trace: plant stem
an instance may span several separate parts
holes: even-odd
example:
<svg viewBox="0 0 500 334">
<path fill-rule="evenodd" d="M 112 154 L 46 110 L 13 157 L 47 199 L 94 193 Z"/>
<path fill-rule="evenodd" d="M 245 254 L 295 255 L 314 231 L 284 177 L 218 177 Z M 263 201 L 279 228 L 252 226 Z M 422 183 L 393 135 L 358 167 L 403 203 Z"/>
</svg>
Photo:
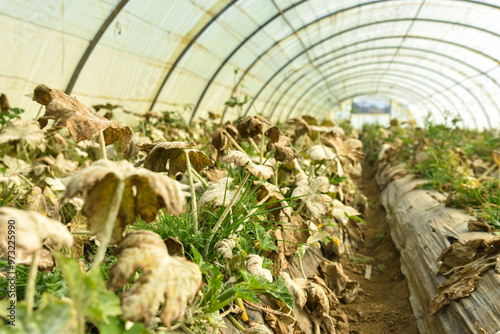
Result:
<svg viewBox="0 0 500 334">
<path fill-rule="evenodd" d="M 209 185 L 209 184 L 197 171 L 193 168 L 191 168 L 191 171 L 196 178 L 206 187 L 210 186 Z"/>
<path fill-rule="evenodd" d="M 256 152 L 260 152 L 260 150 L 256 143 L 255 142 L 250 136 L 248 139 L 248 140 Z"/>
<path fill-rule="evenodd" d="M 185 324 L 181 324 L 180 327 L 183 331 L 189 334 L 196 334 L 196 333 L 189 329 Z"/>
<path fill-rule="evenodd" d="M 244 150 L 234 139 L 225 129 L 223 129 L 223 133 L 228 137 L 231 142 L 236 148 L 242 152 L 246 152 Z"/>
<path fill-rule="evenodd" d="M 198 231 L 198 227 L 197 206 L 197 201 L 196 194 L 193 181 L 193 175 L 189 156 L 189 152 L 185 149 L 184 151 L 186 158 L 186 168 L 188 176 L 190 188 L 191 198 L 191 211 L 194 222 L 194 231 Z"/>
<path fill-rule="evenodd" d="M 212 241 L 215 234 L 220 227 L 223 221 L 224 220 L 231 209 L 233 205 L 236 201 L 239 194 L 244 185 L 248 180 L 250 174 L 251 173 L 247 172 L 243 180 L 239 186 L 238 187 L 235 194 L 230 203 L 225 209 L 221 216 L 212 230 L 212 233 L 209 238 L 205 246 L 204 251 L 204 256 L 207 256 L 210 247 L 211 241 Z"/>
<path fill-rule="evenodd" d="M 301 271 L 303 278 L 307 280 L 307 275 L 306 275 L 304 270 L 303 268 L 302 257 L 298 255 L 297 257 L 298 259 L 300 271 Z"/>
<path fill-rule="evenodd" d="M 300 213 L 304 207 L 305 206 L 305 202 L 303 200 L 301 204 L 297 210 L 298 211 L 295 211 L 294 215 L 296 216 L 300 214 Z"/>
<path fill-rule="evenodd" d="M 315 173 L 314 172 L 315 168 L 314 163 L 313 165 L 311 160 L 310 171 L 308 179 L 308 181 L 309 183 L 312 179 Z"/>
<path fill-rule="evenodd" d="M 95 234 L 91 232 L 86 230 L 75 230 L 70 232 L 72 233 L 70 234 L 77 235 L 93 235 Z"/>
<path fill-rule="evenodd" d="M 262 127 L 261 134 L 260 150 L 259 159 L 259 163 L 261 164 L 263 163 L 264 149 L 264 127 Z"/>
<path fill-rule="evenodd" d="M 122 199 L 125 186 L 125 180 L 119 179 L 118 185 L 115 189 L 106 221 L 105 226 L 104 234 L 102 237 L 101 244 L 95 257 L 92 266 L 91 270 L 98 270 L 100 264 L 104 259 L 107 248 L 111 239 L 112 234 L 115 223 L 116 218 L 119 212 L 120 206 Z"/>
<path fill-rule="evenodd" d="M 230 314 L 227 315 L 227 316 L 230 321 L 232 322 L 235 327 L 237 327 L 237 329 L 243 332 L 245 332 L 245 328 Z"/>
<path fill-rule="evenodd" d="M 108 159 L 107 156 L 105 141 L 103 131 L 100 131 L 99 134 L 99 143 L 100 147 L 101 159 L 107 160 Z"/>
<path fill-rule="evenodd" d="M 236 298 L 235 302 L 242 311 L 242 319 L 244 322 L 248 322 L 249 319 L 244 306 L 243 301 L 241 298 Z"/>
<path fill-rule="evenodd" d="M 32 314 L 33 310 L 35 293 L 35 286 L 38 269 L 39 253 L 39 249 L 32 254 L 32 260 L 28 276 L 26 290 L 26 298 L 27 304 L 28 314 Z"/>
</svg>

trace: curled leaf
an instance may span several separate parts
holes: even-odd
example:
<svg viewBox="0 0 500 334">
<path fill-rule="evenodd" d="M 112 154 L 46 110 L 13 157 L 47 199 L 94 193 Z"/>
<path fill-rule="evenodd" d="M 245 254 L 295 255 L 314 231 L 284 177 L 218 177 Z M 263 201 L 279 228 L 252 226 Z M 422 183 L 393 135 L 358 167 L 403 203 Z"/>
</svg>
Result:
<svg viewBox="0 0 500 334">
<path fill-rule="evenodd" d="M 117 162 L 105 160 L 99 160 L 72 176 L 67 185 L 64 198 L 71 198 L 82 192 L 86 200 L 82 210 L 82 214 L 87 217 L 90 231 L 96 234 L 100 238 L 104 233 L 105 224 L 112 201 L 120 180 L 125 181 L 125 187 L 119 211 L 110 243 L 115 243 L 121 240 L 125 226 L 133 223 L 139 214 L 147 223 L 155 220 L 159 208 L 165 208 L 167 213 L 178 214 L 184 212 L 186 202 L 176 182 L 164 175 L 152 172 L 143 168 L 135 168 L 125 160 Z"/>
<path fill-rule="evenodd" d="M 236 150 L 228 152 L 225 156 L 221 157 L 220 162 L 224 164 L 233 163 L 237 166 L 245 166 L 246 171 L 252 174 L 257 177 L 261 177 L 267 179 L 274 175 L 274 169 L 272 166 L 255 164 L 246 153 Z"/>
<path fill-rule="evenodd" d="M 33 96 L 33 100 L 45 106 L 45 114 L 38 119 L 41 129 L 47 125 L 49 120 L 55 120 L 51 130 L 55 131 L 59 129 L 66 128 L 76 142 L 96 137 L 103 130 L 105 144 L 108 145 L 118 141 L 122 150 L 126 150 L 128 147 L 132 138 L 132 130 L 128 127 L 119 122 L 109 120 L 96 113 L 91 109 L 84 105 L 75 98 L 69 96 L 64 93 L 42 84 L 35 88 Z"/>
<path fill-rule="evenodd" d="M 246 116 L 241 119 L 237 126 L 239 133 L 242 138 L 254 137 L 261 134 L 263 132 L 267 132 L 273 126 L 268 120 L 258 114 L 257 116 Z"/>
<path fill-rule="evenodd" d="M 194 145 L 193 143 L 177 142 L 160 142 L 153 146 L 150 150 L 144 162 L 144 167 L 155 172 L 165 172 L 167 163 L 170 160 L 168 172 L 169 176 L 174 176 L 179 172 L 185 172 L 187 167 L 186 158 L 184 151 L 187 150 L 192 166 L 198 173 L 206 166 L 213 166 L 214 162 L 203 152 L 199 150 L 188 149 Z M 151 145 L 141 147 L 141 149 L 149 149 Z"/>
<path fill-rule="evenodd" d="M 16 238 L 16 251 L 22 251 L 30 254 L 41 249 L 44 240 L 49 238 L 58 243 L 70 247 L 73 245 L 73 238 L 65 226 L 60 222 L 47 217 L 37 212 L 20 210 L 14 208 L 2 207 L 0 210 L 0 249 L 6 253 L 8 249 L 9 231 L 13 229 L 8 226 L 14 226 Z"/>
<path fill-rule="evenodd" d="M 219 180 L 215 183 L 206 188 L 204 192 L 200 198 L 198 202 L 198 207 L 202 207 L 208 203 L 210 203 L 216 207 L 224 206 L 225 207 L 229 205 L 232 201 L 235 195 L 236 195 L 236 191 L 227 189 L 232 182 L 232 178 L 226 177 Z M 238 195 L 238 199 L 233 203 L 235 204 L 238 202 L 240 195 Z"/>
<path fill-rule="evenodd" d="M 319 162 L 319 161 L 328 160 L 333 160 L 336 156 L 333 151 L 329 148 L 325 146 L 321 145 L 315 145 L 310 147 L 306 150 L 306 154 L 310 157 L 311 160 Z"/>
<path fill-rule="evenodd" d="M 269 282 L 273 282 L 273 278 L 271 272 L 267 269 L 262 268 L 263 263 L 263 259 L 259 256 L 254 254 L 251 254 L 246 257 L 247 262 L 246 266 L 249 273 L 253 275 L 257 275 L 262 276 L 268 280 Z"/>
<path fill-rule="evenodd" d="M 118 254 L 118 262 L 110 268 L 109 275 L 108 288 L 115 291 L 123 287 L 140 268 L 143 272 L 139 279 L 128 289 L 120 295 L 123 314 L 122 317 L 132 322 L 148 322 L 157 312 L 164 294 L 166 298 L 160 313 L 160 319 L 169 328 L 173 322 L 182 319 L 185 313 L 186 306 L 191 303 L 201 287 L 202 281 L 201 269 L 196 265 L 182 258 L 169 256 L 165 245 L 159 235 L 150 231 L 143 230 L 131 232 L 120 244 L 117 250 Z"/>
<path fill-rule="evenodd" d="M 351 160 L 354 165 L 364 160 L 365 154 L 363 151 L 363 146 L 362 142 L 356 139 L 349 138 L 345 141 L 343 141 L 340 135 L 334 132 L 330 132 L 321 136 L 321 142 L 325 145 L 331 147 L 335 149 L 338 155 L 344 156 Z"/>
<path fill-rule="evenodd" d="M 225 239 L 216 243 L 214 248 L 219 252 L 222 254 L 225 259 L 231 259 L 233 256 L 232 251 L 236 245 L 236 244 L 235 240 L 231 239 Z"/>
</svg>

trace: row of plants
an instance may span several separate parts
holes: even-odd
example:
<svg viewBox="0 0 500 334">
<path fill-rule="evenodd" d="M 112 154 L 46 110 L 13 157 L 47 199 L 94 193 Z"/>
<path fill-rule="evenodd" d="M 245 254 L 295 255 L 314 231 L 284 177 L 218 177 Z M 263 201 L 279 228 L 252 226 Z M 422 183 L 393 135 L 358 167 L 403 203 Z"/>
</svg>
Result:
<svg viewBox="0 0 500 334">
<path fill-rule="evenodd" d="M 462 209 L 477 217 L 484 229 L 498 233 L 500 229 L 500 152 L 499 148 L 500 136 L 498 129 L 479 131 L 466 128 L 459 118 L 452 118 L 448 116 L 445 124 L 434 124 L 428 116 L 423 127 L 418 127 L 413 124 L 400 123 L 393 119 L 390 127 L 386 128 L 376 125 L 368 125 L 363 128 L 362 137 L 370 161 L 375 161 L 380 151 L 384 150 L 386 159 L 393 162 L 403 162 L 408 171 L 429 181 L 420 187 L 431 189 L 435 189 L 447 195 L 446 206 Z"/>
<path fill-rule="evenodd" d="M 266 295 L 273 308 L 267 311 L 269 326 L 278 333 L 288 326 L 300 334 L 296 313 L 305 310 L 313 320 L 316 331 L 348 333 L 348 320 L 339 309 L 339 300 L 352 303 L 359 287 L 343 276 L 340 263 L 335 263 L 342 284 L 317 277 L 307 277 L 301 261 L 307 249 L 320 244 L 338 257 L 349 251 L 348 242 L 350 231 L 363 221 L 359 217 L 367 205 L 366 198 L 357 191 L 355 181 L 360 178 L 363 147 L 353 129 L 340 127 L 305 116 L 277 126 L 260 116 L 249 116 L 221 125 L 216 115 L 187 124 L 176 112 L 137 114 L 115 105 L 100 105 L 90 109 L 76 99 L 41 84 L 34 90 L 33 99 L 45 107 L 45 113 L 36 121 L 17 118 L 18 114 L 10 109 L 3 114 L 0 148 L 3 153 L 0 182 L 0 247 L 3 255 L 0 279 L 0 316 L 6 321 L 0 328 L 7 333 L 149 333 L 156 332 L 217 333 L 226 318 L 243 332 L 266 333 L 267 327 L 248 318 L 244 305 L 265 309 L 259 305 Z M 135 131 L 114 119 L 114 114 L 131 113 L 140 119 Z M 9 304 L 17 301 L 16 326 L 9 326 Z M 288 268 L 290 259 L 298 260 L 302 275 L 296 278 Z M 17 272 L 15 297 L 8 288 L 9 274 Z M 16 238 L 15 257 L 9 257 L 8 239 L 13 234 Z"/>
</svg>

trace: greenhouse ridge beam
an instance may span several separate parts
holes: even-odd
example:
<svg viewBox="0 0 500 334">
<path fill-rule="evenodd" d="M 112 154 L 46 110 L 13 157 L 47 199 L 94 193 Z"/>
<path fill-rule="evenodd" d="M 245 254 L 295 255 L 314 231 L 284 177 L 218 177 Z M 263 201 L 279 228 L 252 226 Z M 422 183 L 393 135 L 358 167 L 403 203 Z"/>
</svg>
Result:
<svg viewBox="0 0 500 334">
<path fill-rule="evenodd" d="M 172 66 L 168 71 L 159 88 L 157 91 L 149 108 L 149 110 L 153 110 L 154 107 L 158 99 L 160 94 L 171 75 L 185 55 L 191 48 L 198 39 L 206 30 L 208 28 L 225 12 L 235 4 L 238 0 L 231 0 L 227 5 L 213 16 L 197 33 L 188 43 L 174 62 Z"/>
<path fill-rule="evenodd" d="M 402 46 L 401 49 L 405 50 L 422 52 L 427 54 L 431 54 L 443 57 L 454 61 L 470 68 L 492 81 L 496 86 L 500 88 L 500 84 L 486 72 L 482 71 L 471 64 L 460 59 L 452 57 L 450 55 L 442 53 L 429 49 Z M 262 110 L 266 110 L 269 103 L 280 88 L 284 84 L 296 73 L 297 73 L 309 65 L 307 63 L 295 69 L 276 86 L 266 102 Z M 342 54 L 326 61 L 324 63 L 330 62 L 346 55 L 349 55 L 365 51 L 369 51 L 387 49 L 393 49 L 397 46 L 380 46 L 376 47 L 372 47 L 361 49 L 357 49 L 347 53 Z M 382 37 L 360 41 L 343 46 L 335 50 L 335 54 L 339 51 L 350 47 L 380 39 L 390 39 L 395 37 L 389 36 L 385 37 Z M 265 83 L 254 98 L 257 99 L 258 97 L 277 75 L 278 73 L 291 64 L 291 62 L 288 62 Z M 322 59 L 332 54 L 330 51 L 317 57 L 314 61 Z M 314 71 L 310 71 L 301 75 L 301 78 L 308 75 Z M 245 115 L 249 112 L 249 108 L 246 109 Z M 495 101 L 495 104 L 498 110 L 498 105 Z M 287 90 L 281 94 L 286 94 Z"/>
<path fill-rule="evenodd" d="M 223 61 L 208 81 L 199 97 L 193 110 L 193 113 L 191 119 L 193 118 L 196 111 L 199 107 L 206 93 L 217 76 L 226 64 L 246 43 L 248 41 L 256 34 L 261 31 L 262 28 L 282 15 L 279 12 L 272 17 L 262 25 L 256 29 L 249 35 L 234 49 L 232 51 Z M 302 0 L 294 4 L 283 10 L 284 13 L 299 5 L 307 1 L 308 0 Z"/>
<path fill-rule="evenodd" d="M 103 23 L 90 43 L 82 56 L 79 61 L 75 69 L 65 90 L 65 93 L 69 95 L 72 91 L 81 72 L 84 66 L 91 54 L 94 49 L 107 29 L 120 12 L 130 0 L 121 0 L 115 8 L 111 12 L 107 18 Z"/>
</svg>

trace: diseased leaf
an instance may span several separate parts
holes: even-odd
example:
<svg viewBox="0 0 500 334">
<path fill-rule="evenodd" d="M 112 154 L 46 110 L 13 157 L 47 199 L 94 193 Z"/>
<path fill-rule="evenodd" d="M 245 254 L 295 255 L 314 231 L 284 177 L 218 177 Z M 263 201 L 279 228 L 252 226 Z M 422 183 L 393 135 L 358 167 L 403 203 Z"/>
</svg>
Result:
<svg viewBox="0 0 500 334">
<path fill-rule="evenodd" d="M 123 287 L 137 270 L 142 268 L 143 272 L 139 279 L 127 290 L 120 295 L 122 303 L 123 318 L 135 322 L 148 322 L 157 311 L 162 300 L 162 296 L 166 293 L 166 299 L 160 314 L 160 318 L 167 327 L 171 326 L 172 322 L 182 319 L 187 305 L 192 302 L 201 287 L 202 281 L 201 270 L 197 265 L 182 258 L 173 257 L 169 256 L 165 245 L 159 235 L 150 231 L 142 230 L 129 233 L 118 247 L 118 261 L 109 271 L 108 287 L 115 291 Z"/>
<path fill-rule="evenodd" d="M 23 251 L 30 254 L 42 248 L 43 241 L 49 238 L 58 243 L 66 246 L 71 247 L 73 243 L 73 239 L 70 233 L 64 225 L 58 221 L 46 217 L 38 212 L 26 211 L 18 209 L 6 207 L 0 208 L 0 249 L 7 254 L 7 248 L 9 232 L 9 225 L 15 225 L 16 243 L 16 252 Z M 15 223 L 9 224 L 10 221 Z"/>
<path fill-rule="evenodd" d="M 257 177 L 261 177 L 267 179 L 274 175 L 274 167 L 267 165 L 259 165 L 254 163 L 246 153 L 237 150 L 233 150 L 228 152 L 225 156 L 221 157 L 220 162 L 224 164 L 233 163 L 237 166 L 245 166 L 246 171 L 252 174 Z"/>
<path fill-rule="evenodd" d="M 249 273 L 253 275 L 258 275 L 263 277 L 270 282 L 273 282 L 273 278 L 271 273 L 270 270 L 262 268 L 263 263 L 263 259 L 259 256 L 255 254 L 251 254 L 246 257 L 246 267 Z M 273 247 L 276 248 L 276 246 Z"/>
<path fill-rule="evenodd" d="M 116 243 L 121 240 L 125 226 L 134 223 L 138 214 L 147 222 L 152 222 L 156 217 L 159 208 L 165 208 L 167 213 L 178 214 L 184 212 L 186 201 L 175 181 L 162 174 L 157 174 L 143 168 L 135 168 L 126 161 L 115 162 L 106 160 L 100 160 L 95 162 L 90 166 L 76 173 L 68 182 L 64 198 L 72 198 L 81 192 L 86 199 L 81 213 L 87 217 L 90 231 L 100 238 L 104 233 L 105 224 L 113 197 L 120 179 L 125 181 L 125 187 L 119 211 L 110 243 Z"/>
<path fill-rule="evenodd" d="M 315 145 L 310 147 L 306 150 L 306 154 L 310 157 L 310 159 L 314 161 L 333 160 L 336 156 L 333 151 L 329 148 L 325 146 L 321 145 Z"/>
<path fill-rule="evenodd" d="M 241 119 L 237 126 L 239 133 L 242 138 L 255 137 L 263 132 L 267 132 L 273 126 L 268 120 L 258 114 L 257 116 L 246 116 Z"/>
<path fill-rule="evenodd" d="M 343 203 L 337 200 L 334 200 L 333 205 L 332 215 L 340 222 L 347 224 L 349 217 L 347 216 L 357 216 L 361 214 L 355 209 L 349 206 L 344 205 Z"/>
<path fill-rule="evenodd" d="M 280 275 L 286 284 L 288 289 L 292 295 L 296 304 L 299 306 L 301 311 L 305 305 L 307 301 L 307 295 L 306 291 L 308 283 L 308 281 L 302 278 L 297 278 L 292 280 L 289 274 L 283 271 Z"/>
<path fill-rule="evenodd" d="M 38 125 L 35 121 L 29 120 L 16 119 L 7 122 L 0 135 L 0 143 L 5 143 L 13 141 L 20 141 L 25 143 L 31 148 L 40 148 L 43 152 L 45 149 L 45 135 Z"/>
<path fill-rule="evenodd" d="M 321 136 L 321 140 L 322 144 L 331 147 L 335 149 L 338 155 L 344 156 L 351 160 L 354 165 L 364 160 L 365 154 L 363 151 L 363 146 L 362 142 L 356 139 L 350 138 L 344 141 L 338 133 L 330 132 Z"/>
<path fill-rule="evenodd" d="M 203 152 L 198 150 L 188 149 L 194 145 L 193 143 L 177 142 L 160 142 L 153 146 L 153 147 L 148 153 L 144 162 L 144 167 L 155 172 L 163 172 L 167 170 L 166 166 L 168 161 L 170 160 L 168 171 L 169 176 L 174 176 L 179 172 L 186 172 L 186 158 L 184 150 L 188 152 L 191 164 L 196 171 L 199 172 L 206 166 L 212 167 L 215 163 Z"/>
<path fill-rule="evenodd" d="M 215 183 L 206 188 L 204 192 L 200 198 L 198 202 L 198 207 L 202 207 L 208 203 L 210 203 L 216 207 L 224 206 L 224 207 L 228 206 L 237 192 L 233 190 L 229 190 L 229 186 L 232 182 L 231 178 L 226 177 L 221 179 Z M 237 199 L 233 205 L 236 205 L 239 200 L 240 196 L 239 194 Z"/>
<path fill-rule="evenodd" d="M 38 121 L 42 129 L 47 125 L 49 120 L 55 120 L 51 130 L 56 131 L 63 128 L 67 128 L 73 139 L 77 142 L 88 139 L 95 138 L 103 130 L 105 144 L 108 145 L 118 141 L 123 151 L 127 149 L 132 138 L 132 130 L 127 126 L 115 121 L 111 121 L 101 116 L 88 107 L 84 105 L 75 98 L 69 96 L 64 93 L 42 84 L 35 88 L 33 96 L 33 100 L 45 106 L 46 106 L 45 113 Z"/>
</svg>

